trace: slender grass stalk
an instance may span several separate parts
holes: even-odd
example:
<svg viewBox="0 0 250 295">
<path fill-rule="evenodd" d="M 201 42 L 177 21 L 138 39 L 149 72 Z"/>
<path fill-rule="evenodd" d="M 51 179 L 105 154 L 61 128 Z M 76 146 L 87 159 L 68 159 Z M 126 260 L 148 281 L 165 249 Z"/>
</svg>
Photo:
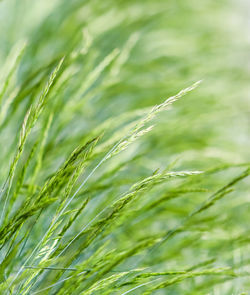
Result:
<svg viewBox="0 0 250 295">
<path fill-rule="evenodd" d="M 250 166 L 249 159 L 249 100 L 248 66 L 245 61 L 248 55 L 245 20 L 246 3 L 205 1 L 106 1 L 20 1 L 0 1 L 0 200 L 0 294 L 8 295 L 55 294 L 59 295 L 166 294 L 242 294 L 249 289 L 249 208 L 248 203 Z"/>
</svg>

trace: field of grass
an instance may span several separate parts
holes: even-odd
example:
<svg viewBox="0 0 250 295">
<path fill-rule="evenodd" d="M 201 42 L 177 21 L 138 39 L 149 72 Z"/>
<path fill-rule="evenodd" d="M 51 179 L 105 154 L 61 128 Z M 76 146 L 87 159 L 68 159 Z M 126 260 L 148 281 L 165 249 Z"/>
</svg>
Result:
<svg viewBox="0 0 250 295">
<path fill-rule="evenodd" d="M 0 262 L 0 294 L 106 295 L 110 294 L 229 295 L 250 294 L 250 194 L 250 108 L 249 17 L 247 1 L 183 0 L 109 0 L 105 1 L 63 0 L 1 0 L 0 5 Z"/>
</svg>

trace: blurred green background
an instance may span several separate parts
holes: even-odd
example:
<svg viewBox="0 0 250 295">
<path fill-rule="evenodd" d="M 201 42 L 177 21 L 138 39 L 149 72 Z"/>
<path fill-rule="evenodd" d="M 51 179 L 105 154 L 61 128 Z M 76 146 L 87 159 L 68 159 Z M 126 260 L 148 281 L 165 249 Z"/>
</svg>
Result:
<svg viewBox="0 0 250 295">
<path fill-rule="evenodd" d="M 61 56 L 85 46 L 87 41 L 82 31 L 88 30 L 89 38 L 93 40 L 88 54 L 76 61 L 74 67 L 76 79 L 71 78 L 70 85 L 73 92 L 83 83 L 88 73 L 108 54 L 115 48 L 123 49 L 128 39 L 132 38 L 131 50 L 125 63 L 120 69 L 119 73 L 114 72 L 111 78 L 107 72 L 95 82 L 96 92 L 92 94 L 85 107 L 78 108 L 72 119 L 82 127 L 77 131 L 81 133 L 101 123 L 104 119 L 131 110 L 159 103 L 168 96 L 196 81 L 202 79 L 203 83 L 197 93 L 182 100 L 171 112 L 165 113 L 161 119 L 164 123 L 158 124 L 157 131 L 166 135 L 159 137 L 156 132 L 152 141 L 154 149 L 150 146 L 144 148 L 154 156 L 166 158 L 168 153 L 172 156 L 181 154 L 187 160 L 203 157 L 212 161 L 246 161 L 249 157 L 249 69 L 248 54 L 249 46 L 247 14 L 243 11 L 248 7 L 245 3 L 225 1 L 144 1 L 5 1 L 1 3 L 0 22 L 1 47 L 0 58 L 2 65 L 13 46 L 20 40 L 28 41 L 28 48 L 18 78 L 18 83 L 24 83 L 39 68 L 46 67 Z M 32 98 L 32 94 L 27 91 L 26 97 L 22 97 L 22 104 L 17 107 L 24 108 Z"/>
</svg>

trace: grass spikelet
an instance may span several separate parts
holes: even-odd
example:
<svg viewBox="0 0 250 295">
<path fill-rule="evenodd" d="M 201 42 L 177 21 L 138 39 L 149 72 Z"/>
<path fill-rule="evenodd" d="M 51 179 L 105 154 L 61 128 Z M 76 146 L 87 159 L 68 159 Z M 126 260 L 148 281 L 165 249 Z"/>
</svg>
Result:
<svg viewBox="0 0 250 295">
<path fill-rule="evenodd" d="M 188 278 L 191 278 L 199 276 L 208 275 L 222 275 L 236 276 L 233 271 L 227 268 L 221 268 L 217 269 L 208 269 L 200 271 L 196 271 L 188 273 L 178 276 L 174 278 L 158 284 L 157 285 L 142 293 L 142 294 L 146 295 L 151 294 L 156 290 L 157 290 L 168 287 L 169 286 L 177 283 Z"/>
<path fill-rule="evenodd" d="M 46 102 L 46 98 L 58 72 L 59 71 L 63 61 L 62 59 L 51 75 L 46 86 L 45 87 L 40 96 L 36 107 L 31 107 L 26 114 L 22 125 L 20 133 L 18 146 L 16 154 L 10 168 L 7 179 L 1 190 L 0 195 L 0 201 L 4 193 L 6 194 L 1 215 L 0 223 L 3 219 L 8 201 L 10 191 L 13 179 L 17 164 L 22 154 L 26 140 L 32 128 L 36 122 Z"/>
<path fill-rule="evenodd" d="M 124 150 L 132 143 L 138 138 L 149 132 L 153 129 L 153 125 L 150 126 L 145 128 L 144 126 L 149 122 L 159 113 L 165 110 L 172 104 L 185 95 L 193 90 L 198 87 L 201 82 L 202 81 L 198 81 L 195 83 L 187 88 L 182 90 L 177 94 L 167 99 L 162 103 L 153 107 L 148 113 L 148 114 L 143 117 L 135 126 L 132 130 L 130 130 L 129 134 L 119 142 L 117 146 L 112 153 L 111 152 L 108 158 L 110 158 Z"/>
<path fill-rule="evenodd" d="M 108 1 L 23 1 L 7 0 L 0 3 L 0 227 L 0 295 L 24 295 L 41 294 L 47 295 L 179 294 L 187 295 L 214 294 L 242 294 L 249 289 L 249 208 L 248 204 L 250 171 L 249 155 L 249 92 L 246 35 L 246 0 L 239 3 L 220 1 L 164 1 L 160 0 Z"/>
</svg>

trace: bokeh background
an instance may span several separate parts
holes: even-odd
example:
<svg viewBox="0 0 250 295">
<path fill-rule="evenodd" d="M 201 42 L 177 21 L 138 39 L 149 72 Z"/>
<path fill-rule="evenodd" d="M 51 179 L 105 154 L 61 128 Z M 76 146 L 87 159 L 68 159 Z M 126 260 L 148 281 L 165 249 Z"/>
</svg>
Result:
<svg viewBox="0 0 250 295">
<path fill-rule="evenodd" d="M 165 136 L 160 137 L 156 134 L 154 145 L 159 146 L 160 155 L 148 147 L 147 152 L 152 151 L 152 156 L 167 158 L 166 153 L 171 155 L 183 153 L 188 156 L 184 159 L 198 158 L 201 154 L 210 161 L 230 160 L 245 161 L 249 155 L 249 98 L 248 94 L 249 66 L 248 56 L 249 46 L 248 28 L 249 24 L 248 5 L 243 1 L 204 1 L 200 2 L 194 1 L 187 3 L 183 1 L 108 1 L 104 3 L 97 1 L 40 1 L 3 1 L 1 5 L 0 20 L 1 48 L 0 59 L 3 64 L 14 45 L 20 41 L 28 41 L 28 48 L 18 78 L 18 83 L 23 83 L 37 68 L 46 67 L 59 57 L 85 46 L 87 42 L 91 42 L 91 50 L 75 64 L 77 76 L 71 87 L 77 88 L 76 82 L 82 84 L 88 73 L 115 48 L 129 47 L 125 65 L 121 67 L 119 73 L 113 72 L 112 79 L 105 73 L 95 84 L 98 89 L 86 103 L 87 107 L 79 108 L 74 114 L 74 118 L 81 127 L 80 132 L 101 122 L 112 115 L 118 115 L 133 109 L 146 107 L 163 101 L 163 99 L 196 81 L 202 79 L 203 83 L 197 93 L 181 101 L 174 110 L 163 115 L 164 124 L 159 124 L 157 131 L 161 132 L 164 127 Z M 24 108 L 31 96 L 23 98 L 20 108 Z M 88 30 L 89 37 L 84 35 L 83 30 Z"/>
</svg>

